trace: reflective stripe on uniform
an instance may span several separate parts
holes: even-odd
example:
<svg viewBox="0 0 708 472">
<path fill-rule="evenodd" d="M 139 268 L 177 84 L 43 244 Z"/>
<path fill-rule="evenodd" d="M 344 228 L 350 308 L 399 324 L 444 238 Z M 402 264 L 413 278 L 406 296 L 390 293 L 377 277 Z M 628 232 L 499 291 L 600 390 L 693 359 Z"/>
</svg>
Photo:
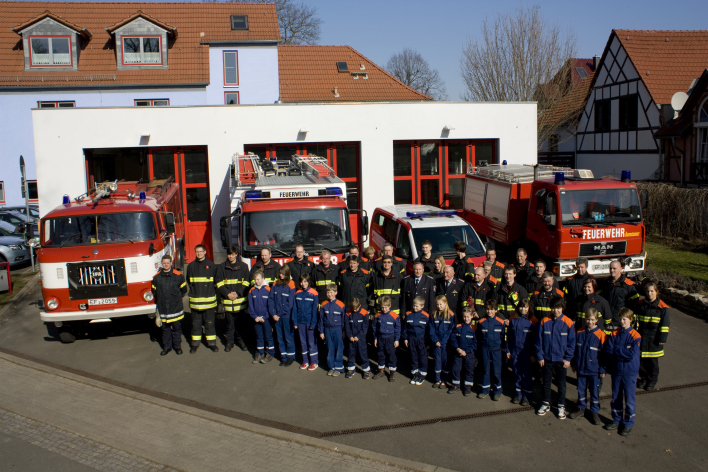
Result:
<svg viewBox="0 0 708 472">
<path fill-rule="evenodd" d="M 212 277 L 190 277 L 189 280 L 190 283 L 209 282 L 213 282 L 214 278 Z"/>
<path fill-rule="evenodd" d="M 649 358 L 662 357 L 664 354 L 663 348 L 661 351 L 657 351 L 653 352 L 645 351 L 641 352 L 641 357 L 645 358 Z"/>
</svg>

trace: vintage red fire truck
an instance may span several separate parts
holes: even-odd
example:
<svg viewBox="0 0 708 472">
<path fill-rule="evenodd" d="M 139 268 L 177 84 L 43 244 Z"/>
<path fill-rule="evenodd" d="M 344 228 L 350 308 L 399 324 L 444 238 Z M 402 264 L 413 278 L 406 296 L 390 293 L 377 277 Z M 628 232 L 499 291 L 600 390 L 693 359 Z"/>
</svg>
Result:
<svg viewBox="0 0 708 472">
<path fill-rule="evenodd" d="M 62 204 L 45 215 L 40 221 L 40 236 L 41 248 L 38 252 L 40 267 L 44 309 L 40 313 L 41 319 L 58 327 L 61 341 L 67 343 L 73 342 L 88 323 L 105 322 L 116 318 L 137 315 L 154 315 L 155 307 L 151 290 L 151 280 L 160 267 L 161 257 L 165 254 L 172 255 L 178 268 L 184 263 L 184 230 L 179 186 L 171 178 L 166 180 L 154 180 L 148 183 L 132 182 L 105 182 L 72 201 L 65 195 Z"/>
<path fill-rule="evenodd" d="M 639 194 L 627 171 L 623 171 L 621 179 L 609 177 L 594 178 L 592 171 L 540 165 L 502 165 L 469 168 L 465 183 L 463 217 L 482 235 L 495 245 L 513 250 L 518 247 L 526 248 L 531 257 L 542 257 L 557 276 L 562 279 L 575 274 L 577 257 L 589 258 L 588 272 L 596 276 L 609 275 L 609 265 L 612 259 L 626 258 L 625 272 L 634 278 L 645 269 L 645 228 L 641 211 L 646 205 L 646 193 Z"/>
<path fill-rule="evenodd" d="M 260 158 L 256 154 L 237 155 L 233 157 L 231 169 L 231 214 L 220 219 L 222 246 L 233 245 L 239 249 L 243 260 L 250 268 L 256 261 L 265 246 L 271 250 L 273 259 L 282 265 L 290 260 L 296 246 L 302 244 L 311 261 L 318 263 L 322 250 L 327 249 L 331 252 L 333 263 L 341 262 L 352 244 L 360 244 L 368 232 L 368 219 L 364 210 L 347 209 L 346 184 L 337 177 L 325 158 L 312 155 L 294 155 L 288 160 L 272 161 Z"/>
</svg>

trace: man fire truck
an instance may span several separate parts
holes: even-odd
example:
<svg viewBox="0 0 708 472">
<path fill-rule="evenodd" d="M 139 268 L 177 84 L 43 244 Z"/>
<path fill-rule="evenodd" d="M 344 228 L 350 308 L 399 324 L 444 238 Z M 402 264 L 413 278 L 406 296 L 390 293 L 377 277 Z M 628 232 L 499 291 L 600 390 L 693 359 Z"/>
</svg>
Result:
<svg viewBox="0 0 708 472">
<path fill-rule="evenodd" d="M 179 186 L 171 179 L 147 182 L 108 182 L 100 184 L 72 202 L 66 194 L 62 204 L 41 218 L 40 227 L 41 248 L 38 252 L 42 282 L 44 309 L 40 314 L 42 320 L 58 326 L 61 342 L 72 343 L 88 323 L 107 322 L 115 318 L 136 315 L 154 315 L 155 307 L 151 290 L 151 279 L 159 269 L 162 256 L 169 253 L 180 268 L 184 260 L 183 244 L 184 230 Z"/>
<path fill-rule="evenodd" d="M 275 261 L 282 265 L 292 258 L 296 246 L 302 245 L 312 261 L 318 264 L 321 251 L 327 248 L 332 254 L 332 259 L 335 264 L 342 261 L 349 247 L 354 243 L 362 242 L 361 234 L 368 233 L 368 219 L 364 210 L 351 210 L 347 208 L 345 183 L 337 177 L 325 158 L 312 155 L 294 155 L 288 160 L 279 161 L 262 159 L 250 153 L 246 155 L 234 155 L 231 170 L 231 214 L 220 219 L 222 244 L 226 247 L 232 245 L 239 248 L 242 260 L 250 267 L 255 264 L 263 248 L 269 248 Z"/>
<path fill-rule="evenodd" d="M 608 177 L 594 178 L 592 171 L 540 165 L 502 165 L 470 167 L 466 176 L 463 217 L 480 233 L 499 246 L 511 248 L 525 247 L 532 257 L 542 257 L 558 278 L 562 280 L 576 273 L 575 261 L 581 256 L 589 259 L 588 272 L 595 276 L 609 275 L 609 265 L 612 259 L 625 258 L 627 276 L 636 277 L 643 272 L 645 265 L 645 229 L 641 212 L 646 205 L 646 193 L 639 195 L 635 184 L 631 182 L 629 171 L 623 171 L 621 179 Z"/>
</svg>

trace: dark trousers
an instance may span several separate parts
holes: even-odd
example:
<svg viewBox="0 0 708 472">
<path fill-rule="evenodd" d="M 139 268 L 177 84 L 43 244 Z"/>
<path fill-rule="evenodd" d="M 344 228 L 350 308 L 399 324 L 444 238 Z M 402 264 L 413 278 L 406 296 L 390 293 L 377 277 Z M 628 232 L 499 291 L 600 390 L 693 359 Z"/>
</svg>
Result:
<svg viewBox="0 0 708 472">
<path fill-rule="evenodd" d="M 452 377 L 452 384 L 458 386 L 460 385 L 462 371 L 464 368 L 464 388 L 473 388 L 474 382 L 475 358 L 473 350 L 468 350 L 466 356 L 460 356 L 459 354 L 455 353 L 452 363 L 452 367 L 451 371 Z"/>
<path fill-rule="evenodd" d="M 318 345 L 315 336 L 315 331 L 304 324 L 299 324 L 297 329 L 299 336 L 302 355 L 302 362 L 308 364 L 318 364 Z"/>
<path fill-rule="evenodd" d="M 653 357 L 642 357 L 640 363 L 639 377 L 647 382 L 647 385 L 653 386 L 657 383 L 659 374 L 659 358 Z"/>
<path fill-rule="evenodd" d="M 432 353 L 434 368 L 435 382 L 439 382 L 442 380 L 443 374 L 447 374 L 449 371 L 447 360 L 448 356 L 448 349 L 447 344 L 443 344 L 440 346 L 436 346 L 434 343 L 432 349 Z"/>
<path fill-rule="evenodd" d="M 262 322 L 254 322 L 254 328 L 256 336 L 256 350 L 261 356 L 265 355 L 266 350 L 271 356 L 275 355 L 272 330 L 269 319 L 266 319 Z"/>
<path fill-rule="evenodd" d="M 532 391 L 532 387 L 531 368 L 529 355 L 523 352 L 515 356 L 512 356 L 509 361 L 515 381 L 515 396 L 522 398 L 530 398 Z"/>
<path fill-rule="evenodd" d="M 599 374 L 595 375 L 584 375 L 578 374 L 577 377 L 578 401 L 577 405 L 579 410 L 584 410 L 588 407 L 591 414 L 599 413 L 600 405 L 599 393 L 600 379 Z M 590 398 L 589 407 L 587 405 L 587 398 L 588 392 Z"/>
<path fill-rule="evenodd" d="M 421 337 L 419 338 L 412 338 L 408 339 L 408 347 L 410 351 L 411 361 L 411 372 L 413 375 L 418 374 L 423 378 L 427 375 L 428 359 L 428 355 L 425 343 L 425 337 Z"/>
<path fill-rule="evenodd" d="M 388 336 L 386 337 L 377 337 L 377 344 L 378 363 L 380 371 L 384 369 L 388 366 L 390 372 L 395 372 L 397 368 L 397 364 L 396 349 L 394 345 L 394 336 Z"/>
<path fill-rule="evenodd" d="M 480 369 L 482 376 L 481 393 L 488 394 L 490 389 L 496 394 L 500 394 L 502 390 L 501 375 L 501 368 L 502 364 L 501 357 L 501 350 L 496 350 L 480 349 Z"/>
<path fill-rule="evenodd" d="M 343 346 L 342 328 L 324 328 L 325 339 L 327 348 L 327 367 L 331 370 L 336 370 L 340 372 L 344 372 L 343 359 Z"/>
<path fill-rule="evenodd" d="M 370 371 L 370 364 L 369 362 L 367 345 L 365 335 L 360 335 L 357 341 L 351 341 L 347 340 L 347 370 L 352 371 L 356 369 L 355 364 L 357 357 L 364 372 Z"/>
<path fill-rule="evenodd" d="M 161 328 L 162 333 L 163 349 L 181 349 L 181 338 L 182 334 L 181 321 L 177 320 L 169 323 L 163 322 Z"/>
<path fill-rule="evenodd" d="M 626 428 L 630 428 L 634 425 L 636 409 L 636 384 L 637 376 L 633 372 L 632 374 L 621 374 L 612 376 L 612 390 L 611 413 L 613 422 L 621 425 Z M 623 406 L 624 408 L 624 416 L 623 413 Z"/>
<path fill-rule="evenodd" d="M 242 337 L 238 332 L 236 328 L 236 319 L 240 316 L 245 316 L 242 311 L 240 312 L 236 312 L 226 311 L 225 313 L 226 321 L 227 325 L 225 335 L 227 345 L 233 345 L 237 341 L 242 341 Z"/>
<path fill-rule="evenodd" d="M 566 395 L 566 381 L 567 369 L 563 367 L 563 362 L 559 361 L 553 362 L 549 361 L 545 361 L 543 368 L 543 404 L 550 406 L 552 381 L 554 376 L 556 377 L 558 388 L 558 396 L 557 407 L 565 407 Z"/>
<path fill-rule="evenodd" d="M 192 346 L 197 346 L 201 343 L 202 335 L 202 326 L 208 346 L 216 346 L 215 312 L 214 308 L 202 311 L 192 310 L 191 314 L 192 318 Z"/>
<path fill-rule="evenodd" d="M 296 351 L 294 335 L 294 329 L 292 324 L 290 315 L 279 317 L 278 321 L 274 322 L 279 351 L 281 360 L 285 361 L 289 359 L 295 360 L 295 353 Z"/>
</svg>

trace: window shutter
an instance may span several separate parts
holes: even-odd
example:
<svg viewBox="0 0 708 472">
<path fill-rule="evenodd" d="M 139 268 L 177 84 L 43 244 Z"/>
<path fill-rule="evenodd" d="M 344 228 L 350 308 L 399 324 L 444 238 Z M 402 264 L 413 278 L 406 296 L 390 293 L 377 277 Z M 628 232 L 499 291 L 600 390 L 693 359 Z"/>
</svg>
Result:
<svg viewBox="0 0 708 472">
<path fill-rule="evenodd" d="M 224 52 L 224 81 L 225 85 L 238 85 L 237 58 L 237 52 Z"/>
</svg>

